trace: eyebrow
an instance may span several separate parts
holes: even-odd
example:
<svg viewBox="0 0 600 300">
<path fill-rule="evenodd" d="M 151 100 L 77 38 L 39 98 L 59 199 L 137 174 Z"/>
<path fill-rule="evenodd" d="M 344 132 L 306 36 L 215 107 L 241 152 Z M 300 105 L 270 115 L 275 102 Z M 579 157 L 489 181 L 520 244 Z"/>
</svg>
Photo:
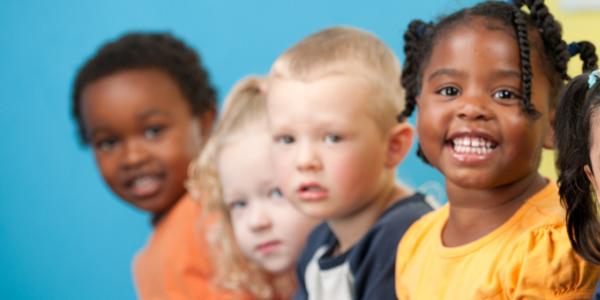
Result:
<svg viewBox="0 0 600 300">
<path fill-rule="evenodd" d="M 95 138 L 97 136 L 103 134 L 110 134 L 111 130 L 108 127 L 104 126 L 100 126 L 98 127 L 89 129 L 86 133 L 86 139 L 90 142 L 92 142 Z"/>
<path fill-rule="evenodd" d="M 166 112 L 162 111 L 158 109 L 149 109 L 138 114 L 136 118 L 143 120 L 149 118 L 153 116 L 160 115 L 169 116 L 170 114 Z M 95 137 L 94 136 L 106 131 L 110 132 L 109 128 L 103 125 L 102 125 L 95 128 L 91 128 L 90 127 L 89 132 L 86 133 L 87 137 L 87 139 L 91 140 Z"/>
<path fill-rule="evenodd" d="M 522 72 L 513 70 L 507 69 L 503 70 L 499 70 L 494 72 L 494 76 L 496 77 L 500 77 L 505 78 L 514 77 L 520 80 L 521 80 L 521 73 Z"/>
<path fill-rule="evenodd" d="M 446 76 L 463 76 L 464 78 L 464 72 L 459 71 L 455 69 L 445 68 L 441 68 L 432 73 L 427 79 L 428 81 L 432 81 L 433 80 L 437 77 Z"/>
<path fill-rule="evenodd" d="M 146 119 L 153 116 L 158 115 L 170 116 L 170 113 L 157 109 L 153 108 L 139 113 L 137 117 L 140 119 Z"/>
<path fill-rule="evenodd" d="M 437 70 L 430 75 L 427 79 L 429 82 L 437 77 L 446 76 L 456 76 L 463 77 L 465 76 L 465 72 L 454 69 L 447 68 L 443 68 Z M 521 78 L 521 72 L 510 69 L 500 69 L 502 70 L 497 70 L 492 73 L 492 78 L 507 78 L 514 77 L 520 80 Z"/>
</svg>

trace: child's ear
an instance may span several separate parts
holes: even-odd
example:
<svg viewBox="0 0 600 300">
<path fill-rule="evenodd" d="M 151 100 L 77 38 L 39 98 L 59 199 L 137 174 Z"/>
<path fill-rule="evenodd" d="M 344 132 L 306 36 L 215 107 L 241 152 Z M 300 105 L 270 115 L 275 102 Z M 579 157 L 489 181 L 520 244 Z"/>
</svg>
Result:
<svg viewBox="0 0 600 300">
<path fill-rule="evenodd" d="M 395 168 L 406 156 L 411 147 L 413 142 L 414 130 L 412 126 L 407 122 L 403 122 L 395 125 L 390 131 L 388 138 L 388 145 L 386 161 L 386 167 Z"/>
<path fill-rule="evenodd" d="M 201 127 L 201 131 L 202 137 L 205 141 L 209 138 L 212 132 L 213 126 L 215 122 L 216 114 L 216 110 L 214 109 L 210 109 L 208 110 L 197 117 L 199 121 Z"/>
<path fill-rule="evenodd" d="M 595 191 L 598 191 L 598 187 L 597 187 L 594 175 L 591 169 L 591 166 L 587 165 L 586 164 L 583 168 L 586 175 L 588 179 L 591 183 Z"/>
<path fill-rule="evenodd" d="M 555 136 L 554 124 L 555 122 L 555 111 L 553 108 L 549 113 L 549 117 L 550 125 L 548 129 L 544 138 L 544 145 L 543 143 L 544 148 L 549 149 L 554 149 L 555 145 L 555 140 L 554 142 Z"/>
</svg>

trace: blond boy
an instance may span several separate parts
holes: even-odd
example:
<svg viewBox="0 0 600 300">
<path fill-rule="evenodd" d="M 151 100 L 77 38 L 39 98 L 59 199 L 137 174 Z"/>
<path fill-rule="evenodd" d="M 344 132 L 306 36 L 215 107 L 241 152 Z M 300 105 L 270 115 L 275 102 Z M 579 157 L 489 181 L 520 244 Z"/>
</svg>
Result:
<svg viewBox="0 0 600 300">
<path fill-rule="evenodd" d="M 274 62 L 267 87 L 269 121 L 274 144 L 274 155 L 276 170 L 283 192 L 302 213 L 325 220 L 311 234 L 297 268 L 300 286 L 294 299 L 394 299 L 394 260 L 397 244 L 406 229 L 417 219 L 432 208 L 422 195 L 397 184 L 395 180 L 395 169 L 410 149 L 413 137 L 413 129 L 408 123 L 395 121 L 404 106 L 402 91 L 399 84 L 400 66 L 392 51 L 374 35 L 358 29 L 337 27 L 324 30 L 311 35 L 289 49 Z"/>
</svg>

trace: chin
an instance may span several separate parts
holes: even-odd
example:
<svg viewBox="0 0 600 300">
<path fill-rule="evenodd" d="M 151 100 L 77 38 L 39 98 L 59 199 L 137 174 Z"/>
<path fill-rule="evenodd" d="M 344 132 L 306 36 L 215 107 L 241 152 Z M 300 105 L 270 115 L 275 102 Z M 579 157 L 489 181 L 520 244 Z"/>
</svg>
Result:
<svg viewBox="0 0 600 300">
<path fill-rule="evenodd" d="M 269 273 L 277 275 L 280 274 L 286 273 L 292 270 L 293 270 L 294 266 L 292 265 L 280 263 L 281 264 L 265 264 L 263 265 L 263 269 L 267 271 Z"/>
</svg>

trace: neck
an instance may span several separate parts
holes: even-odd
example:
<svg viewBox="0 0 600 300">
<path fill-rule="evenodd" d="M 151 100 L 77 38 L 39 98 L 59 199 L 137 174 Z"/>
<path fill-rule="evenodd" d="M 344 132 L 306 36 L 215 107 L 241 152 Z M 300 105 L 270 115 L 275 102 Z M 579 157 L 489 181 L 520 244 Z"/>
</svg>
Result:
<svg viewBox="0 0 600 300">
<path fill-rule="evenodd" d="M 342 217 L 334 218 L 327 220 L 328 224 L 335 235 L 339 243 L 334 254 L 340 254 L 345 252 L 354 246 L 368 231 L 386 209 L 394 203 L 398 199 L 405 196 L 409 193 L 405 188 L 396 185 L 392 179 L 391 183 L 381 190 L 373 197 L 371 201 L 367 201 L 366 205 L 349 214 Z"/>
<path fill-rule="evenodd" d="M 273 287 L 274 295 L 274 299 L 291 299 L 296 289 L 296 279 L 295 270 L 293 269 L 289 271 L 282 274 L 274 275 L 270 278 L 271 286 Z"/>
<path fill-rule="evenodd" d="M 461 187 L 446 180 L 449 205 L 449 215 L 447 223 L 442 232 L 442 241 L 445 246 L 453 247 L 460 246 L 478 239 L 490 233 L 510 219 L 522 205 L 529 198 L 544 187 L 547 181 L 539 173 L 535 172 L 511 183 L 489 189 L 477 189 Z"/>
</svg>

